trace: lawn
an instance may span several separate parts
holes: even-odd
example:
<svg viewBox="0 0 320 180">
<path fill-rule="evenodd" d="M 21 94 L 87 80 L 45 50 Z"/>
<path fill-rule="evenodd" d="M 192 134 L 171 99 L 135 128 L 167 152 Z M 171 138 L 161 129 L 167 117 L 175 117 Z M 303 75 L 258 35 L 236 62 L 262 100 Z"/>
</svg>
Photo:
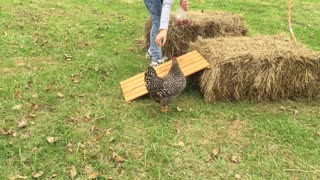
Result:
<svg viewBox="0 0 320 180">
<path fill-rule="evenodd" d="M 153 102 L 147 97 L 142 97 L 131 103 L 124 102 L 119 82 L 145 70 L 148 65 L 143 48 L 144 23 L 148 16 L 143 0 L 53 0 L 1 0 L 0 5 L 0 158 L 0 179 L 30 179 L 34 178 L 47 179 L 53 178 L 62 179 L 193 179 L 320 179 L 320 98 L 310 99 L 285 100 L 276 102 L 226 102 L 206 103 L 199 89 L 188 87 L 171 105 L 171 112 L 161 114 L 159 105 Z M 272 0 L 263 1 L 253 0 L 224 1 L 208 0 L 203 2 L 196 0 L 191 2 L 191 10 L 212 10 L 227 11 L 243 15 L 251 35 L 264 34 L 290 33 L 287 26 L 287 16 L 288 2 Z M 320 2 L 317 0 L 295 1 L 293 12 L 293 28 L 298 40 L 304 43 L 313 50 L 320 51 Z"/>
</svg>

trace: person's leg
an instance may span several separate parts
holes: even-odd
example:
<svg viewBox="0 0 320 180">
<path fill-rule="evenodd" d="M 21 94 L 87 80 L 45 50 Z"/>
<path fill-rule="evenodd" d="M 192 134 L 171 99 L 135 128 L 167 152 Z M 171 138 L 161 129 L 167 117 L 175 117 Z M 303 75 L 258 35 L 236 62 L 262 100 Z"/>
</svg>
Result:
<svg viewBox="0 0 320 180">
<path fill-rule="evenodd" d="M 162 52 L 160 47 L 156 45 L 155 39 L 158 33 L 159 33 L 160 23 L 161 14 L 162 6 L 161 0 L 144 0 L 144 1 L 151 16 L 152 20 L 152 26 L 150 36 L 150 46 L 149 50 L 151 51 L 152 61 L 151 65 L 157 65 L 159 60 L 161 61 L 163 59 L 162 56 Z"/>
</svg>

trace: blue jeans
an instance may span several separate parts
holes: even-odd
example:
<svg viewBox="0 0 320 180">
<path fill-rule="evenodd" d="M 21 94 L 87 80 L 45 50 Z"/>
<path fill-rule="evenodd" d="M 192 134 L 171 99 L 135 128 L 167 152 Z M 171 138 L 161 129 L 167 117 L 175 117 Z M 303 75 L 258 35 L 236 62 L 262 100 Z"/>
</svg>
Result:
<svg viewBox="0 0 320 180">
<path fill-rule="evenodd" d="M 152 60 L 153 62 L 157 62 L 163 58 L 162 55 L 161 47 L 160 47 L 156 44 L 155 39 L 159 32 L 161 15 L 162 7 L 162 0 L 144 0 L 146 6 L 149 12 L 152 19 L 152 26 L 150 34 L 150 46 L 149 48 L 151 52 Z"/>
</svg>

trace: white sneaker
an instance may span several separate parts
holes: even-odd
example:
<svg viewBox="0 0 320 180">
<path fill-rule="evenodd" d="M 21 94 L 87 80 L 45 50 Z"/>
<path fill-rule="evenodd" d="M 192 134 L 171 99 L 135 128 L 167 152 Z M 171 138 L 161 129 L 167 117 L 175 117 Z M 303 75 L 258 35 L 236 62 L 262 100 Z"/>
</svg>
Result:
<svg viewBox="0 0 320 180">
<path fill-rule="evenodd" d="M 168 59 L 165 55 L 161 60 L 158 60 L 158 63 L 161 64 L 162 64 L 168 61 Z"/>
<path fill-rule="evenodd" d="M 155 67 L 159 65 L 159 63 L 157 62 L 152 61 L 150 64 L 150 66 Z"/>
<path fill-rule="evenodd" d="M 147 59 L 152 58 L 152 55 L 150 49 L 148 49 L 146 53 L 146 57 Z"/>
</svg>

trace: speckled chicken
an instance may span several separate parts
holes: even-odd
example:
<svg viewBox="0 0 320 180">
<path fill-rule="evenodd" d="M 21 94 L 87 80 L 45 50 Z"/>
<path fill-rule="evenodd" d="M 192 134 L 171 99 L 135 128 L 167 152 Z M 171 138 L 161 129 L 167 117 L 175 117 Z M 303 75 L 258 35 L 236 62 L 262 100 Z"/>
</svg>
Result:
<svg viewBox="0 0 320 180">
<path fill-rule="evenodd" d="M 161 78 L 158 76 L 154 68 L 150 66 L 145 74 L 144 80 L 145 80 L 147 89 L 151 98 L 152 99 L 158 103 L 160 103 L 162 108 L 162 112 L 166 112 L 169 111 L 168 104 L 174 99 L 183 91 L 186 85 L 186 78 L 185 78 L 183 73 L 180 68 L 176 58 L 172 58 L 172 65 L 168 73 L 165 77 Z"/>
</svg>

